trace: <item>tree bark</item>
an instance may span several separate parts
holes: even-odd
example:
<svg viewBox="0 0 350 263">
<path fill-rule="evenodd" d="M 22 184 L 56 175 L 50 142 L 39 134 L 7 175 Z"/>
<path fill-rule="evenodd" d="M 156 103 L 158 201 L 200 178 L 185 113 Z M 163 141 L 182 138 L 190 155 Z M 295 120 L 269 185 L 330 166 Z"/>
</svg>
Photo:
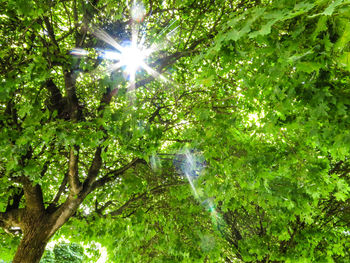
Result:
<svg viewBox="0 0 350 263">
<path fill-rule="evenodd" d="M 82 198 L 73 199 L 68 197 L 67 201 L 53 212 L 37 209 L 26 209 L 20 224 L 23 232 L 23 236 L 15 255 L 12 263 L 38 263 L 43 255 L 46 246 L 49 240 L 61 226 L 67 222 L 76 211 L 79 206 L 84 199 L 85 196 Z"/>
<path fill-rule="evenodd" d="M 24 227 L 23 236 L 19 245 L 12 263 L 38 263 L 40 260 L 45 250 L 45 248 L 51 236 L 50 233 L 50 226 L 47 222 L 47 217 L 42 215 L 34 215 L 26 218 L 26 226 Z"/>
<path fill-rule="evenodd" d="M 39 233 L 35 233 L 35 231 L 33 231 L 33 233 L 25 235 L 23 237 L 18 248 L 14 258 L 12 262 L 15 263 L 38 263 L 40 260 L 45 250 L 46 245 L 48 241 L 46 237 Z"/>
</svg>

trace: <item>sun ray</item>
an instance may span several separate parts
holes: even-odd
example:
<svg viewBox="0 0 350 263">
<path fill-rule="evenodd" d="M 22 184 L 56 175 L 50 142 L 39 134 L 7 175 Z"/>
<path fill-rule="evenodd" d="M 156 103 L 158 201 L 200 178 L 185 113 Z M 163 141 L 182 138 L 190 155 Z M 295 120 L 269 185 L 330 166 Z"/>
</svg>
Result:
<svg viewBox="0 0 350 263">
<path fill-rule="evenodd" d="M 129 82 L 130 80 L 130 85 L 129 87 L 131 91 L 135 90 L 135 83 L 136 75 L 136 71 L 134 71 L 130 73 L 130 78 Z"/>
<path fill-rule="evenodd" d="M 139 43 L 139 47 L 140 45 L 141 47 L 145 45 L 144 44 L 146 39 L 146 34 L 144 30 L 142 30 L 141 33 L 141 38 Z"/>
<path fill-rule="evenodd" d="M 111 73 L 117 70 L 123 66 L 124 65 L 120 62 L 112 64 L 110 67 L 107 67 L 107 71 L 110 73 Z"/>
<path fill-rule="evenodd" d="M 139 30 L 138 29 L 138 25 L 136 25 L 133 21 L 132 26 L 132 30 L 131 41 L 131 45 L 133 48 L 137 47 L 138 34 Z"/>
<path fill-rule="evenodd" d="M 141 66 L 145 71 L 146 69 L 146 72 L 155 78 L 158 78 L 166 82 L 170 82 L 169 80 L 160 73 L 153 69 L 145 63 L 143 62 L 141 65 Z"/>
<path fill-rule="evenodd" d="M 96 49 L 99 57 L 100 58 L 111 61 L 105 70 L 108 74 L 120 69 L 125 73 L 124 75 L 128 81 L 130 90 L 134 90 L 136 85 L 136 73 L 140 70 L 144 70 L 150 75 L 163 81 L 167 82 L 170 81 L 160 73 L 150 67 L 145 61 L 147 57 L 151 55 L 155 51 L 160 49 L 163 47 L 159 43 L 153 42 L 149 48 L 145 47 L 146 37 L 145 26 L 140 36 L 140 28 L 146 14 L 145 8 L 141 2 L 134 1 L 131 11 L 132 20 L 131 21 L 131 32 L 130 41 L 119 44 L 115 39 L 102 29 L 94 26 L 89 29 L 91 33 L 101 40 L 113 47 L 116 50 L 110 50 Z M 81 56 L 85 56 L 89 54 L 89 52 L 82 49 L 75 48 L 70 52 L 72 55 Z M 158 38 L 164 34 L 167 30 L 172 29 L 167 35 L 172 34 L 177 28 L 173 29 L 173 24 L 177 21 L 174 21 L 170 24 L 158 34 Z"/>
<path fill-rule="evenodd" d="M 179 25 L 172 29 L 171 29 L 173 26 L 177 21 L 178 20 L 173 20 L 170 24 L 161 30 L 154 39 L 149 48 L 153 52 L 163 49 L 167 48 L 170 44 L 169 42 L 169 38 L 174 34 L 179 27 Z M 166 34 L 165 37 L 168 40 L 161 43 L 158 43 L 157 40 L 159 40 L 166 32 L 166 31 L 170 29 L 171 31 Z"/>
<path fill-rule="evenodd" d="M 113 47 L 117 50 L 121 52 L 123 51 L 123 47 L 114 40 L 108 33 L 103 30 L 99 28 L 95 28 L 93 29 L 92 30 L 92 34 L 93 34 L 98 38 L 102 40 Z"/>
</svg>

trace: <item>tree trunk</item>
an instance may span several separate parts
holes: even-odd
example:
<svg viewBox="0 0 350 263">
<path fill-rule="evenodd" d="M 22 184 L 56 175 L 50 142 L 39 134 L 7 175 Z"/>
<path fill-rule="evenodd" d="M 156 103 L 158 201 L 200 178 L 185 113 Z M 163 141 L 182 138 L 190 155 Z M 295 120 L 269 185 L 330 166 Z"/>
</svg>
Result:
<svg viewBox="0 0 350 263">
<path fill-rule="evenodd" d="M 49 214 L 46 213 L 40 210 L 26 210 L 23 216 L 21 230 L 22 228 L 23 235 L 14 257 L 12 263 L 35 263 L 39 262 L 45 250 L 45 248 L 50 238 L 53 234 L 52 232 L 53 224 L 50 220 Z"/>
<path fill-rule="evenodd" d="M 31 209 L 33 210 L 26 209 L 24 215 L 23 215 L 21 228 L 23 232 L 23 236 L 12 262 L 13 263 L 38 263 L 43 255 L 46 246 L 49 240 L 55 233 L 76 211 L 83 199 L 68 199 L 59 209 L 49 213 L 47 211 Z"/>
<path fill-rule="evenodd" d="M 33 226 L 33 228 L 28 231 L 24 234 L 20 243 L 18 247 L 14 258 L 12 263 L 38 263 L 40 260 L 44 252 L 49 239 L 48 233 L 48 229 L 39 224 Z"/>
</svg>

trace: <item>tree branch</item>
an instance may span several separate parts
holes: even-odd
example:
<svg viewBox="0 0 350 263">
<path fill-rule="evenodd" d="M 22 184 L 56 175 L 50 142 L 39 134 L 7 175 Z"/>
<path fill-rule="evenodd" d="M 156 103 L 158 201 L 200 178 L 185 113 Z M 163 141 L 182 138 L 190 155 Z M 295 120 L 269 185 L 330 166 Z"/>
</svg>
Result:
<svg viewBox="0 0 350 263">
<path fill-rule="evenodd" d="M 53 43 L 57 48 L 58 50 L 59 48 L 59 46 L 56 40 L 54 31 L 52 25 L 51 25 L 49 20 L 47 16 L 46 15 L 43 19 L 48 32 L 48 34 L 50 38 Z"/>
<path fill-rule="evenodd" d="M 33 184 L 33 183 L 28 177 L 24 176 L 20 176 L 18 177 L 14 177 L 13 180 L 22 184 L 23 186 L 24 194 L 26 202 L 26 208 L 30 210 L 44 211 L 44 207 L 42 190 L 40 185 L 38 184 Z"/>
<path fill-rule="evenodd" d="M 174 186 L 181 185 L 185 183 L 184 181 L 178 181 L 180 182 L 176 182 L 167 184 L 159 185 L 155 187 L 150 190 L 138 195 L 135 195 L 126 202 L 120 207 L 116 210 L 110 213 L 108 213 L 112 216 L 114 216 L 121 215 L 125 209 L 133 203 L 139 200 L 148 198 L 149 196 L 147 195 L 152 194 L 159 194 L 164 192 L 164 190 L 168 187 Z"/>
<path fill-rule="evenodd" d="M 0 212 L 0 227 L 1 227 L 9 229 L 11 227 L 22 227 L 21 221 L 21 217 L 22 219 L 24 213 L 24 209 L 15 209 L 5 212 Z"/>
<path fill-rule="evenodd" d="M 15 193 L 9 198 L 8 203 L 6 208 L 6 212 L 10 211 L 14 209 L 18 209 L 20 203 L 22 196 L 23 198 L 24 192 L 22 188 L 21 191 L 19 193 Z M 12 204 L 11 202 L 12 200 Z"/>
<path fill-rule="evenodd" d="M 83 184 L 83 191 L 85 195 L 86 195 L 95 189 L 97 189 L 92 187 L 93 184 L 98 175 L 100 169 L 102 165 L 102 159 L 101 157 L 102 147 L 100 146 L 96 149 L 94 158 L 89 169 L 87 177 Z"/>
<path fill-rule="evenodd" d="M 102 212 L 111 205 L 115 205 L 114 202 L 115 201 L 110 200 L 105 203 L 104 205 L 99 208 L 98 209 L 98 204 L 96 199 L 95 210 L 98 213 L 96 214 L 102 215 Z"/>
<path fill-rule="evenodd" d="M 75 196 L 79 194 L 82 189 L 82 186 L 79 180 L 78 166 L 79 156 L 79 148 L 77 147 L 71 147 L 69 161 L 68 180 L 69 183 L 70 195 Z"/>
<path fill-rule="evenodd" d="M 49 206 L 47 210 L 50 210 L 54 208 L 57 204 L 61 196 L 65 189 L 66 185 L 68 181 L 68 171 L 64 176 L 64 177 L 59 188 L 58 193 L 57 191 L 56 195 L 53 200 Z"/>
<path fill-rule="evenodd" d="M 112 97 L 116 95 L 119 89 L 117 88 L 112 89 L 114 90 L 107 90 L 107 91 L 103 96 L 101 100 L 100 105 L 98 109 L 98 111 L 100 111 L 104 110 L 105 106 L 109 105 L 111 101 Z"/>
<path fill-rule="evenodd" d="M 107 183 L 113 181 L 125 172 L 139 163 L 144 163 L 144 160 L 137 158 L 131 161 L 131 162 L 117 170 L 110 172 L 100 179 L 96 181 L 91 185 L 91 189 L 90 192 L 98 188 L 103 186 Z"/>
<path fill-rule="evenodd" d="M 64 70 L 65 89 L 66 89 L 69 116 L 71 120 L 78 121 L 81 117 L 81 110 L 79 107 L 79 103 L 78 98 L 76 94 L 76 90 L 75 85 L 76 80 L 73 72 L 68 70 Z"/>
<path fill-rule="evenodd" d="M 64 106 L 63 99 L 62 95 L 60 91 L 52 79 L 48 79 L 44 85 L 45 85 L 46 89 L 50 92 L 50 96 L 48 105 L 47 105 L 50 111 L 51 110 L 52 111 L 57 110 L 58 115 L 61 115 L 62 111 L 63 113 Z"/>
<path fill-rule="evenodd" d="M 158 73 L 162 73 L 165 68 L 173 64 L 179 59 L 188 55 L 189 55 L 193 54 L 197 52 L 194 48 L 199 43 L 205 39 L 201 39 L 197 44 L 184 51 L 178 52 L 176 52 L 168 56 L 161 58 L 158 59 L 153 63 L 150 66 L 154 67 L 158 65 L 157 70 Z M 135 88 L 138 88 L 144 86 L 154 80 L 156 78 L 153 76 L 151 76 L 139 81 L 135 84 Z"/>
</svg>

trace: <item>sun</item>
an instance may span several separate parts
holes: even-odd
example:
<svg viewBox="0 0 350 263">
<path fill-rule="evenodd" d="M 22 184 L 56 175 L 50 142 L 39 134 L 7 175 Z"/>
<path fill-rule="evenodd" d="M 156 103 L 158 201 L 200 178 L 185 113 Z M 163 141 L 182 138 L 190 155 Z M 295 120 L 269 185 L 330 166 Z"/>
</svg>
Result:
<svg viewBox="0 0 350 263">
<path fill-rule="evenodd" d="M 118 51 L 102 51 L 102 57 L 107 60 L 114 61 L 116 62 L 111 65 L 110 71 L 116 70 L 120 68 L 128 75 L 128 79 L 133 79 L 133 77 L 137 71 L 145 67 L 145 61 L 150 52 L 146 49 L 141 47 L 141 48 L 136 45 L 131 44 L 126 46 L 118 47 Z"/>
<path fill-rule="evenodd" d="M 135 89 L 136 73 L 139 71 L 144 70 L 150 75 L 163 81 L 167 82 L 167 79 L 155 70 L 150 67 L 146 62 L 147 58 L 155 51 L 157 50 L 157 46 L 151 45 L 148 49 L 145 45 L 145 36 L 144 31 L 139 40 L 139 25 L 144 21 L 144 17 L 146 13 L 142 4 L 134 2 L 134 4 L 131 10 L 132 21 L 131 36 L 130 42 L 124 42 L 120 44 L 106 32 L 99 28 L 89 28 L 92 34 L 111 46 L 115 50 L 98 50 L 99 56 L 112 62 L 110 66 L 105 70 L 108 72 L 112 72 L 120 70 L 125 74 L 129 84 L 129 89 L 131 90 Z M 88 52 L 84 50 L 76 48 L 69 52 L 73 55 L 80 56 L 85 56 Z"/>
<path fill-rule="evenodd" d="M 131 91 L 135 88 L 135 84 L 136 74 L 138 70 L 145 70 L 149 74 L 156 78 L 159 78 L 164 81 L 167 81 L 167 79 L 149 66 L 145 62 L 148 57 L 155 51 L 154 47 L 147 48 L 144 44 L 144 40 L 142 37 L 141 41 L 138 41 L 138 34 L 137 30 L 132 30 L 132 37 L 130 43 L 126 44 L 127 45 L 120 44 L 115 40 L 111 36 L 101 29 L 96 28 L 92 32 L 94 35 L 108 44 L 116 50 L 111 51 L 105 50 L 100 50 L 100 56 L 105 59 L 113 62 L 111 66 L 107 70 L 108 72 L 112 72 L 120 69 L 127 74 L 127 78 L 129 82 Z"/>
<path fill-rule="evenodd" d="M 132 46 L 128 46 L 130 47 L 125 47 L 122 51 L 120 55 L 120 61 L 121 65 L 126 67 L 125 70 L 128 74 L 135 74 L 138 69 L 144 64 L 144 60 L 146 59 L 146 52 L 144 52 L 140 49 L 138 47 Z"/>
</svg>

